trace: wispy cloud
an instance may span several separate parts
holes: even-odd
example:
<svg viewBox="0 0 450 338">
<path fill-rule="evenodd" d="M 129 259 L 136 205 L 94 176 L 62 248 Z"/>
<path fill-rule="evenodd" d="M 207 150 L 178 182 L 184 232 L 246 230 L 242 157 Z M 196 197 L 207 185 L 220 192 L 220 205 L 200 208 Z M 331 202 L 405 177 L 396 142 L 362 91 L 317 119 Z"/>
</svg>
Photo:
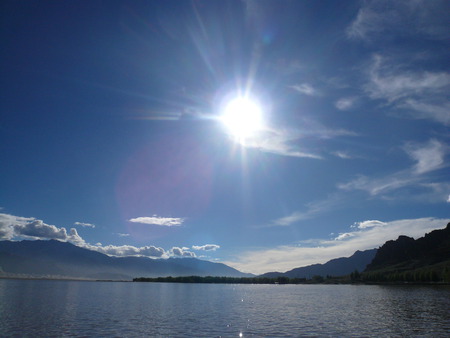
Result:
<svg viewBox="0 0 450 338">
<path fill-rule="evenodd" d="M 337 196 L 336 194 L 332 194 L 323 200 L 316 201 L 306 204 L 304 211 L 295 211 L 288 215 L 277 219 L 262 227 L 283 226 L 289 226 L 294 224 L 303 220 L 309 219 L 320 213 L 329 211 L 334 208 L 340 203 L 342 202 L 342 199 Z"/>
<path fill-rule="evenodd" d="M 411 158 L 417 162 L 413 169 L 416 174 L 421 174 L 442 168 L 444 164 L 444 158 L 447 152 L 448 148 L 446 145 L 432 138 L 427 144 L 423 145 L 413 143 L 409 143 L 405 146 L 405 150 Z"/>
<path fill-rule="evenodd" d="M 345 111 L 350 109 L 353 108 L 357 100 L 357 98 L 355 97 L 345 97 L 336 101 L 335 105 L 337 109 Z"/>
<path fill-rule="evenodd" d="M 368 220 L 360 222 L 355 222 L 354 225 L 350 226 L 353 228 L 364 229 L 369 228 L 382 226 L 386 226 L 387 224 L 388 223 L 377 220 Z"/>
<path fill-rule="evenodd" d="M 291 130 L 273 129 L 267 129 L 260 132 L 256 135 L 245 140 L 242 144 L 245 147 L 252 148 L 256 148 L 262 151 L 284 156 L 305 158 L 322 159 L 321 155 L 310 152 L 306 149 L 302 149 L 301 145 L 295 142 L 299 140 L 302 136 L 300 132 Z"/>
<path fill-rule="evenodd" d="M 192 246 L 193 251 L 194 250 L 207 251 L 215 251 L 220 248 L 220 246 L 215 244 L 205 244 L 207 245 L 197 246 Z"/>
<path fill-rule="evenodd" d="M 352 39 L 361 39 L 367 41 L 373 41 L 379 39 L 386 39 L 386 35 L 391 36 L 416 36 L 418 35 L 433 39 L 444 40 L 449 38 L 448 23 L 446 20 L 448 8 L 445 0 L 428 1 L 426 0 L 404 1 L 374 0 L 364 1 L 356 17 L 347 30 L 348 37 Z"/>
<path fill-rule="evenodd" d="M 391 102 L 397 101 L 404 98 L 409 98 L 417 96 L 441 93 L 446 93 L 450 83 L 450 74 L 446 72 L 437 72 L 421 71 L 405 70 L 386 63 L 384 58 L 380 55 L 375 55 L 373 59 L 373 63 L 370 69 L 370 83 L 365 87 L 371 98 L 381 99 L 385 99 Z"/>
<path fill-rule="evenodd" d="M 445 157 L 448 152 L 448 147 L 444 144 L 435 139 L 432 139 L 425 144 L 409 143 L 405 145 L 404 150 L 416 163 L 410 168 L 393 173 L 383 177 L 371 178 L 361 175 L 354 179 L 346 183 L 338 184 L 338 188 L 345 190 L 362 190 L 367 192 L 372 196 L 382 195 L 407 186 L 419 186 L 423 188 L 427 187 L 435 191 L 434 184 L 425 174 L 445 167 Z M 443 185 L 447 182 L 441 182 Z"/>
<path fill-rule="evenodd" d="M 382 195 L 397 189 L 414 184 L 419 183 L 419 177 L 412 177 L 408 175 L 403 172 L 379 178 L 370 178 L 366 176 L 361 175 L 354 179 L 346 183 L 342 183 L 338 184 L 338 188 L 344 190 L 362 190 L 368 192 L 372 196 Z"/>
<path fill-rule="evenodd" d="M 347 152 L 343 151 L 334 151 L 336 152 L 332 152 L 332 156 L 333 155 L 342 159 L 353 159 L 354 157 Z"/>
<path fill-rule="evenodd" d="M 270 223 L 269 226 L 289 226 L 298 222 L 306 219 L 311 218 L 315 211 L 311 211 L 309 210 L 304 212 L 296 211 L 287 216 L 282 217 L 275 220 Z"/>
<path fill-rule="evenodd" d="M 416 193 L 412 198 L 413 200 L 433 202 L 450 202 L 450 182 L 442 182 L 436 183 L 435 181 L 431 183 L 423 183 L 418 186 L 424 190 L 419 193 Z"/>
<path fill-rule="evenodd" d="M 337 128 L 328 128 L 315 121 L 305 119 L 302 124 L 306 127 L 302 129 L 282 128 L 267 128 L 252 136 L 246 139 L 241 143 L 243 147 L 252 148 L 256 148 L 262 151 L 279 155 L 293 157 L 317 159 L 323 159 L 323 156 L 317 152 L 308 150 L 306 139 L 312 139 L 329 140 L 341 137 L 350 137 L 359 136 L 356 132 L 349 130 Z"/>
<path fill-rule="evenodd" d="M 353 233 L 342 233 L 338 235 L 335 239 L 336 240 L 342 240 L 347 239 L 351 237 L 353 237 L 356 235 Z"/>
<path fill-rule="evenodd" d="M 145 224 L 163 226 L 171 227 L 172 226 L 181 226 L 184 221 L 184 218 L 159 217 L 155 215 L 151 217 L 139 217 L 130 219 L 129 222 Z"/>
<path fill-rule="evenodd" d="M 450 89 L 450 73 L 446 72 L 434 72 L 422 70 L 409 69 L 387 62 L 385 58 L 380 55 L 375 55 L 371 66 L 369 70 L 369 81 L 365 88 L 366 93 L 373 99 L 378 99 L 385 100 L 386 104 L 391 107 L 396 109 L 399 114 L 417 119 L 426 119 L 441 123 L 445 125 L 450 125 L 450 103 L 448 99 L 448 92 Z"/>
<path fill-rule="evenodd" d="M 116 235 L 118 235 L 120 237 L 128 237 L 131 235 L 127 233 L 116 233 Z"/>
<path fill-rule="evenodd" d="M 377 226 L 364 226 L 355 228 L 350 227 L 349 231 L 339 234 L 336 238 L 319 240 L 314 241 L 314 247 L 308 246 L 289 245 L 263 250 L 248 251 L 235 260 L 223 262 L 238 269 L 241 271 L 259 274 L 271 271 L 286 271 L 298 267 L 306 266 L 311 264 L 324 263 L 332 259 L 339 257 L 348 257 L 358 250 L 363 250 L 377 248 L 389 240 L 396 239 L 400 234 L 417 238 L 422 236 L 426 233 L 436 229 L 444 228 L 449 220 L 445 219 L 429 218 L 421 218 L 419 219 L 407 219 L 392 221 L 370 221 L 360 222 L 361 225 L 369 222 L 374 225 L 377 222 Z"/>
<path fill-rule="evenodd" d="M 405 100 L 397 105 L 398 108 L 404 110 L 405 114 L 409 115 L 413 118 L 418 119 L 424 119 L 433 120 L 437 122 L 441 123 L 446 126 L 450 126 L 450 102 L 446 102 L 437 98 L 434 101 L 429 98 L 426 100 L 432 102 L 424 102 L 424 100 L 410 99 Z"/>
<path fill-rule="evenodd" d="M 86 227 L 95 228 L 95 225 L 90 223 L 79 222 L 75 222 L 74 225 L 77 226 Z"/>
<path fill-rule="evenodd" d="M 318 90 L 307 83 L 301 83 L 303 84 L 298 84 L 290 86 L 290 88 L 302 94 L 309 96 L 319 96 L 322 94 Z"/>
<path fill-rule="evenodd" d="M 369 8 L 361 8 L 358 13 L 355 19 L 352 23 L 347 29 L 347 33 L 348 37 L 353 38 L 365 38 L 369 33 L 380 32 L 382 26 L 379 21 L 383 19 L 374 11 Z"/>
</svg>

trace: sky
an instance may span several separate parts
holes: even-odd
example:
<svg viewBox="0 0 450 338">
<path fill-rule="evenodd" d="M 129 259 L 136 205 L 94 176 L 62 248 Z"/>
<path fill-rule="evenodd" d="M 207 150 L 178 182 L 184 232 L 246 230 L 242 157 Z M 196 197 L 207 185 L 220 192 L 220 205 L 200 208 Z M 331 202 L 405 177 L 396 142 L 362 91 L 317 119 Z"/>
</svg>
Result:
<svg viewBox="0 0 450 338">
<path fill-rule="evenodd" d="M 352 255 L 355 251 L 376 248 L 402 234 L 417 238 L 434 229 L 444 228 L 450 220 L 450 99 L 450 25 L 448 21 L 450 1 L 387 1 L 237 1 L 112 1 L 2 1 L 0 5 L 0 161 L 0 240 L 56 239 L 115 256 L 137 255 L 155 258 L 192 257 L 225 263 L 244 272 L 259 273 L 281 271 Z M 234 100 L 246 100 L 247 107 L 238 111 L 240 117 L 257 110 L 260 121 L 250 120 L 245 135 L 223 117 Z"/>
</svg>

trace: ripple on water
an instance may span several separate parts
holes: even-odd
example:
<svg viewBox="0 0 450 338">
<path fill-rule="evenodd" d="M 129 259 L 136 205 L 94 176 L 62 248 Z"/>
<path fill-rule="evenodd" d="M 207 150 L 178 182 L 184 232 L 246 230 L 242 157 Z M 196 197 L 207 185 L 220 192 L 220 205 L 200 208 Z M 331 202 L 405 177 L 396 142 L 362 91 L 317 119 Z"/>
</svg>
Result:
<svg viewBox="0 0 450 338">
<path fill-rule="evenodd" d="M 129 283 L 105 283 L 83 282 L 0 280 L 0 336 L 22 335 L 39 336 L 118 336 L 127 337 L 146 336 L 195 337 L 306 336 L 444 336 L 450 331 L 450 287 L 423 287 L 294 285 L 277 286 L 269 285 L 229 285 Z"/>
</svg>

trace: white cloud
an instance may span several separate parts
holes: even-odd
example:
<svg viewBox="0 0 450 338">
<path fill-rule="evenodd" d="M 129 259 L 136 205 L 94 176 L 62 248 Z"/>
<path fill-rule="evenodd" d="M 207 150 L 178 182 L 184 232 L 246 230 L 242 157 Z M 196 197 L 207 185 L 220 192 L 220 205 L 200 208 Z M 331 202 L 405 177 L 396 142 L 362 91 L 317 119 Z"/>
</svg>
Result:
<svg viewBox="0 0 450 338">
<path fill-rule="evenodd" d="M 337 109 L 342 110 L 348 110 L 352 108 L 357 100 L 356 97 L 344 97 L 346 98 L 342 98 L 337 101 L 336 101 L 335 105 Z"/>
<path fill-rule="evenodd" d="M 0 239 L 4 239 L 8 240 L 12 239 L 15 235 L 15 226 L 21 224 L 25 224 L 30 221 L 34 220 L 34 218 L 29 218 L 19 217 L 7 214 L 1 213 L 0 214 Z"/>
<path fill-rule="evenodd" d="M 129 222 L 145 224 L 164 226 L 169 226 L 167 227 L 176 226 L 181 226 L 184 221 L 184 218 L 180 218 L 160 217 L 159 217 L 155 215 L 151 217 L 139 217 L 130 219 Z"/>
<path fill-rule="evenodd" d="M 448 219 L 426 218 L 408 219 L 385 222 L 379 221 L 382 225 L 357 229 L 341 235 L 340 240 L 320 240 L 317 247 L 281 246 L 265 250 L 248 251 L 235 260 L 223 262 L 244 272 L 248 272 L 259 274 L 271 271 L 286 271 L 298 267 L 319 263 L 324 263 L 332 259 L 340 257 L 348 257 L 358 250 L 365 250 L 379 247 L 387 241 L 395 239 L 402 235 L 418 238 L 433 230 L 444 228 L 449 221 Z M 361 225 L 366 222 L 360 222 Z"/>
<path fill-rule="evenodd" d="M 95 228 L 95 225 L 93 224 L 81 222 L 75 222 L 74 224 L 75 226 L 79 226 L 86 227 Z"/>
<path fill-rule="evenodd" d="M 318 96 L 322 94 L 317 90 L 318 89 L 313 88 L 310 84 L 304 83 L 303 84 L 293 85 L 289 87 L 300 93 L 305 95 L 312 96 Z"/>
<path fill-rule="evenodd" d="M 160 247 L 153 246 L 149 246 L 137 247 L 130 245 L 120 245 L 122 246 L 108 245 L 104 246 L 100 245 L 84 245 L 84 247 L 88 249 L 97 251 L 107 255 L 120 257 L 133 256 L 141 257 L 158 258 L 181 257 L 196 257 L 195 253 L 189 251 L 189 248 L 185 247 L 174 247 L 167 251 Z"/>
<path fill-rule="evenodd" d="M 32 217 L 27 218 L 6 214 L 0 214 L 0 238 L 5 239 L 12 239 L 16 237 L 30 239 L 54 239 L 71 242 L 75 244 L 83 244 L 84 240 L 77 233 L 76 229 L 71 228 L 69 232 L 63 227 L 59 228 L 53 225 L 49 225 L 40 220 L 38 220 Z"/>
<path fill-rule="evenodd" d="M 366 221 L 361 222 L 357 222 L 352 226 L 350 227 L 355 227 L 359 229 L 363 229 L 382 226 L 388 225 L 384 222 L 383 222 L 376 220 L 368 220 Z"/>
<path fill-rule="evenodd" d="M 164 258 L 168 255 L 163 248 L 152 246 L 137 247 L 129 245 L 116 246 L 112 245 L 100 246 L 102 245 L 85 245 L 84 247 L 91 250 L 94 250 L 107 255 L 122 257 L 127 256 L 142 256 L 156 258 Z"/>
<path fill-rule="evenodd" d="M 215 251 L 220 248 L 220 246 L 215 244 L 205 244 L 207 245 L 197 246 L 192 246 L 193 251 L 194 250 L 209 251 Z"/>
<path fill-rule="evenodd" d="M 183 247 L 182 248 L 178 247 L 173 247 L 170 251 L 171 255 L 177 257 L 196 257 L 196 254 L 190 251 L 189 250 L 188 252 L 189 248 Z"/>
<path fill-rule="evenodd" d="M 348 239 L 350 237 L 356 236 L 352 233 L 341 233 L 334 239 L 338 241 L 341 240 Z"/>
<path fill-rule="evenodd" d="M 130 245 L 123 245 L 119 246 L 111 245 L 103 245 L 99 243 L 92 245 L 86 242 L 77 232 L 76 228 L 71 228 L 68 233 L 64 227 L 59 228 L 53 225 L 45 224 L 42 220 L 38 220 L 32 217 L 21 217 L 8 214 L 0 213 L 0 239 L 4 240 L 21 239 L 29 239 L 33 240 L 42 239 L 53 239 L 70 242 L 78 246 L 112 256 L 142 256 L 154 258 L 167 258 L 172 256 L 195 257 L 195 254 L 189 251 L 189 248 L 180 248 L 176 247 L 166 252 L 163 248 L 152 246 L 137 247 Z M 120 236 L 126 236 L 129 234 L 117 234 Z"/>
</svg>

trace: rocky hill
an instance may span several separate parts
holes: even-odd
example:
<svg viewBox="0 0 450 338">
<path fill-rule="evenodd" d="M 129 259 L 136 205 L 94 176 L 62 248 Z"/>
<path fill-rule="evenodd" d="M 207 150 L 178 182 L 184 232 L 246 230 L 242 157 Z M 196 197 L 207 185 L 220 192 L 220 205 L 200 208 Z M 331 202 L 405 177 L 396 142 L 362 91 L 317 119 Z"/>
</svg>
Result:
<svg viewBox="0 0 450 338">
<path fill-rule="evenodd" d="M 397 281 L 420 282 L 436 282 L 443 281 L 450 282 L 450 222 L 445 229 L 435 230 L 416 240 L 406 236 L 401 236 L 396 240 L 389 241 L 379 248 L 372 262 L 367 267 L 363 274 L 363 278 L 368 281 Z"/>
</svg>

